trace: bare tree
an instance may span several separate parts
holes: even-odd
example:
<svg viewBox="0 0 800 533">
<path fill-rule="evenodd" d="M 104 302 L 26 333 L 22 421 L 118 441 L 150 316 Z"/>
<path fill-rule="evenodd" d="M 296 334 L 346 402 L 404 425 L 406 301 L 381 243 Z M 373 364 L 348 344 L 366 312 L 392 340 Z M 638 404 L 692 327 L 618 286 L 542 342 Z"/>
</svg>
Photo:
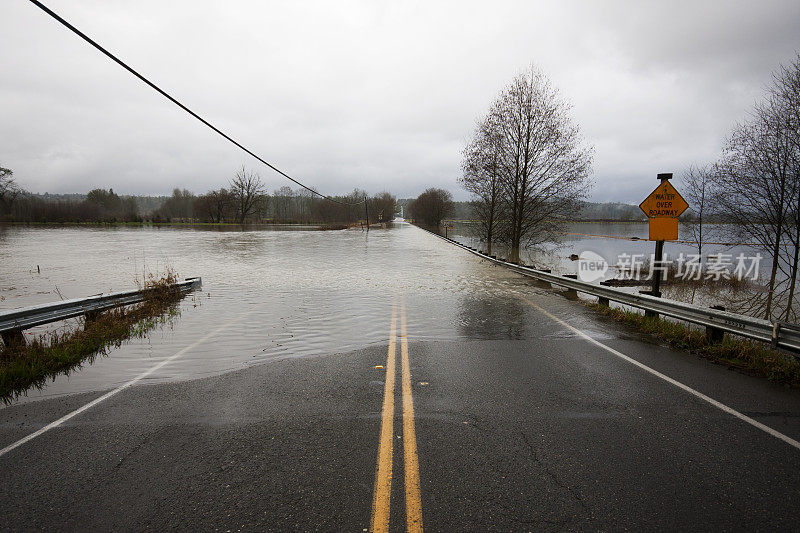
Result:
<svg viewBox="0 0 800 533">
<path fill-rule="evenodd" d="M 706 220 L 713 197 L 713 167 L 707 166 L 696 166 L 692 165 L 683 173 L 683 190 L 691 210 L 692 219 L 688 221 L 688 226 L 692 240 L 698 252 L 702 264 L 702 258 L 703 240 L 708 237 L 704 233 Z M 694 284 L 690 301 L 693 302 L 696 295 L 697 287 Z"/>
<path fill-rule="evenodd" d="M 708 237 L 704 235 L 704 227 L 713 197 L 713 167 L 707 165 L 703 166 L 692 165 L 685 171 L 682 178 L 683 184 L 682 189 L 690 206 L 690 213 L 694 216 L 689 225 L 692 240 L 698 251 L 698 254 L 702 256 L 703 239 Z"/>
<path fill-rule="evenodd" d="M 13 203 L 19 194 L 20 190 L 13 177 L 13 171 L 9 169 L 0 167 L 0 207 L 4 210 L 10 210 Z"/>
<path fill-rule="evenodd" d="M 247 172 L 244 165 L 241 170 L 237 172 L 235 176 L 230 182 L 230 192 L 234 199 L 236 206 L 237 218 L 239 223 L 244 223 L 254 210 L 259 196 L 263 195 L 264 191 L 264 186 L 258 175 L 251 172 Z"/>
<path fill-rule="evenodd" d="M 497 237 L 497 232 L 501 219 L 502 195 L 502 188 L 500 172 L 500 141 L 498 129 L 492 126 L 489 116 L 479 122 L 472 139 L 463 152 L 462 175 L 459 179 L 463 187 L 473 195 L 472 208 L 476 217 L 481 239 L 487 242 L 487 253 L 491 255 L 493 242 Z"/>
<path fill-rule="evenodd" d="M 213 190 L 205 194 L 198 197 L 195 202 L 195 213 L 204 216 L 206 220 L 219 223 L 224 221 L 229 218 L 231 211 L 235 204 L 235 200 L 231 192 L 224 188 L 217 190 Z"/>
<path fill-rule="evenodd" d="M 786 305 L 783 315 L 784 320 L 796 321 L 796 313 L 793 309 L 800 260 L 800 53 L 789 67 L 781 66 L 773 76 L 773 82 L 770 88 L 769 113 L 771 119 L 775 124 L 775 128 L 785 136 L 787 184 L 788 188 L 788 212 L 786 228 L 786 235 L 781 256 L 781 273 L 788 278 Z"/>
<path fill-rule="evenodd" d="M 782 68 L 776 76 L 767 99 L 756 105 L 748 122 L 738 125 L 729 139 L 724 159 L 715 178 L 715 185 L 720 192 L 717 196 L 720 209 L 733 223 L 735 234 L 756 242 L 765 250 L 771 260 L 771 270 L 765 299 L 753 299 L 753 307 L 762 310 L 765 319 L 781 315 L 788 317 L 791 313 L 798 267 L 798 249 L 800 242 L 800 154 L 798 148 L 798 99 L 792 95 L 797 93 L 800 59 L 789 68 Z M 775 313 L 776 298 L 779 293 L 789 293 L 786 308 L 782 313 Z M 778 278 L 779 269 L 785 274 L 784 278 Z"/>
<path fill-rule="evenodd" d="M 517 76 L 492 105 L 489 122 L 497 133 L 501 181 L 508 222 L 504 237 L 511 246 L 511 261 L 518 261 L 521 245 L 534 245 L 554 240 L 562 219 L 567 215 L 578 210 L 581 201 L 588 196 L 593 148 L 584 146 L 578 126 L 573 124 L 569 116 L 569 107 L 543 73 L 532 67 L 528 73 Z"/>
<path fill-rule="evenodd" d="M 773 262 L 765 301 L 756 303 L 758 307 L 763 307 L 764 318 L 771 319 L 781 242 L 785 229 L 787 211 L 786 177 L 775 157 L 782 150 L 773 150 L 777 141 L 764 123 L 755 122 L 750 124 L 740 124 L 731 136 L 726 149 L 726 156 L 721 166 L 723 170 L 716 178 L 719 195 L 720 209 L 732 224 L 730 228 L 738 239 L 753 240 L 762 246 Z"/>
</svg>

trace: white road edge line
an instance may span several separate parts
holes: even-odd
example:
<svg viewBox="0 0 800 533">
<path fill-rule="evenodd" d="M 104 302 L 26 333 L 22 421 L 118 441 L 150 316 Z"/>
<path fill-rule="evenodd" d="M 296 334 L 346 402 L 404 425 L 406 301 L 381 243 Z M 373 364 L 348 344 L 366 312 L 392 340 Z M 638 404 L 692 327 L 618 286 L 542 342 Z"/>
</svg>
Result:
<svg viewBox="0 0 800 533">
<path fill-rule="evenodd" d="M 796 449 L 800 450 L 800 442 L 746 415 L 666 375 L 661 373 L 626 355 L 594 339 L 584 332 L 576 328 L 555 316 L 526 298 L 522 297 L 527 303 L 554 321 L 574 332 L 591 343 L 653 375 L 685 391 L 725 412 L 783 441 Z"/>
<path fill-rule="evenodd" d="M 54 421 L 31 434 L 9 445 L 4 448 L 0 449 L 0 457 L 50 430 L 59 426 L 70 419 L 99 404 L 140 381 L 159 369 L 203 343 L 207 341 L 221 331 L 229 327 L 243 318 L 252 311 L 249 311 L 240 315 L 236 318 L 226 323 L 209 333 L 192 344 L 180 350 L 124 384 L 106 393 L 92 401 Z"/>
</svg>

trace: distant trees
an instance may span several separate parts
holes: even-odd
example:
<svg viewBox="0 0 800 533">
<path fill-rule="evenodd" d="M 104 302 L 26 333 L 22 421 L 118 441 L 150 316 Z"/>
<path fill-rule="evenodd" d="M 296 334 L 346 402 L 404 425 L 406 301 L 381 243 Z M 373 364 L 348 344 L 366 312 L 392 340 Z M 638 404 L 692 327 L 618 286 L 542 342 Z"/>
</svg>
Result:
<svg viewBox="0 0 800 533">
<path fill-rule="evenodd" d="M 369 215 L 371 221 L 386 222 L 393 220 L 396 206 L 396 198 L 388 192 L 383 192 L 369 199 Z"/>
<path fill-rule="evenodd" d="M 437 227 L 441 224 L 442 220 L 448 217 L 452 212 L 454 207 L 451 192 L 437 188 L 428 188 L 421 194 L 410 204 L 409 209 L 411 215 L 413 219 L 420 221 L 425 225 L 433 227 Z"/>
<path fill-rule="evenodd" d="M 270 222 L 317 224 L 344 226 L 356 224 L 364 220 L 367 212 L 364 199 L 368 200 L 370 221 L 387 221 L 393 218 L 396 202 L 396 198 L 386 191 L 371 197 L 364 191 L 356 189 L 348 195 L 332 197 L 334 201 L 316 196 L 304 189 L 292 190 L 288 185 L 277 189 L 272 197 L 265 192 L 265 188 L 258 175 L 242 167 L 229 182 L 229 188 L 221 188 L 197 196 L 187 189 L 175 188 L 170 197 L 145 197 L 121 196 L 111 189 L 94 189 L 84 196 L 79 194 L 67 195 L 31 194 L 18 188 L 9 169 L 0 169 L 1 184 L 0 195 L 0 222 L 52 222 L 56 223 L 85 222 L 120 222 L 149 220 L 155 223 L 170 222 L 200 222 L 244 224 Z M 140 215 L 138 205 L 146 206 Z"/>
<path fill-rule="evenodd" d="M 316 200 L 313 194 L 309 191 L 300 187 L 295 194 L 295 202 L 297 206 L 297 211 L 298 219 L 303 222 L 310 222 L 311 218 L 312 206 Z"/>
<path fill-rule="evenodd" d="M 273 191 L 273 206 L 275 215 L 278 221 L 290 221 L 293 204 L 294 192 L 289 186 L 283 186 Z"/>
<path fill-rule="evenodd" d="M 19 194 L 20 190 L 13 177 L 13 171 L 6 168 L 0 167 L 0 215 L 5 211 L 9 209 Z"/>
<path fill-rule="evenodd" d="M 365 219 L 365 208 L 363 201 L 367 195 L 365 191 L 355 189 L 346 196 L 338 196 L 334 197 L 339 203 L 333 202 L 319 198 L 315 198 L 311 204 L 310 209 L 312 220 L 322 222 L 328 224 L 354 224 Z"/>
<path fill-rule="evenodd" d="M 111 189 L 107 190 L 98 188 L 87 192 L 86 201 L 94 204 L 107 211 L 117 211 L 121 203 L 120 197 Z"/>
<path fill-rule="evenodd" d="M 217 190 L 213 190 L 203 195 L 198 196 L 195 202 L 194 210 L 196 215 L 205 220 L 212 222 L 220 223 L 232 218 L 232 213 L 235 201 L 233 194 L 228 190 L 224 188 Z"/>
<path fill-rule="evenodd" d="M 103 189 L 93 189 L 87 195 L 85 202 L 96 207 L 97 213 L 95 219 L 105 221 L 132 221 L 137 220 L 138 210 L 134 199 L 130 197 L 122 198 L 111 189 L 107 190 Z"/>
<path fill-rule="evenodd" d="M 582 201 L 578 212 L 571 218 L 583 220 L 612 221 L 646 221 L 646 218 L 637 205 L 633 205 L 617 202 L 596 202 Z"/>
<path fill-rule="evenodd" d="M 44 195 L 34 195 L 20 189 L 14 192 L 15 201 L 10 204 L 6 202 L 0 208 L 0 221 L 45 223 L 50 222 L 58 223 L 71 222 L 131 222 L 141 220 L 135 199 L 129 196 L 120 197 L 111 189 L 95 189 L 89 192 L 85 198 L 64 196 L 55 198 Z"/>
<path fill-rule="evenodd" d="M 175 188 L 172 194 L 156 212 L 157 216 L 166 220 L 185 221 L 189 221 L 194 218 L 195 195 L 186 189 Z"/>
<path fill-rule="evenodd" d="M 578 126 L 573 124 L 569 116 L 569 107 L 542 72 L 532 67 L 527 73 L 517 76 L 492 104 L 486 118 L 482 120 L 465 152 L 462 183 L 476 196 L 476 203 L 485 205 L 488 192 L 492 187 L 490 182 L 496 174 L 500 186 L 501 216 L 498 221 L 499 238 L 510 245 L 510 260 L 519 261 L 520 247 L 552 241 L 562 219 L 578 210 L 581 201 L 588 196 L 593 148 L 584 146 Z"/>
</svg>

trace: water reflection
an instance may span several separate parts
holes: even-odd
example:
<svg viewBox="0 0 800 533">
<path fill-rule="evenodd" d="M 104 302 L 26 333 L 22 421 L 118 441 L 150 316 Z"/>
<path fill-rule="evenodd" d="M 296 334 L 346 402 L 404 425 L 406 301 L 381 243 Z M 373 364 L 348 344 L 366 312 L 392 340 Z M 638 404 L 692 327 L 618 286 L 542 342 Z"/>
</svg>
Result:
<svg viewBox="0 0 800 533">
<path fill-rule="evenodd" d="M 512 297 L 496 295 L 485 295 L 480 297 L 470 296 L 461 299 L 459 303 L 458 330 L 462 337 L 480 339 L 520 339 L 526 337 L 526 326 L 529 322 L 526 309 L 521 300 Z"/>
</svg>

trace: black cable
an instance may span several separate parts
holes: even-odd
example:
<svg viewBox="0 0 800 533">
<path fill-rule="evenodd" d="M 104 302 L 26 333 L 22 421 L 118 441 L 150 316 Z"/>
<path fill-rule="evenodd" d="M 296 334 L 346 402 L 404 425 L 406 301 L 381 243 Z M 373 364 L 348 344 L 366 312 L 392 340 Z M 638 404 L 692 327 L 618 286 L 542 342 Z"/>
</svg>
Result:
<svg viewBox="0 0 800 533">
<path fill-rule="evenodd" d="M 226 134 L 193 111 L 149 80 L 64 19 L 49 8 L 37 0 L 29 0 L 35 5 L 94 47 L 129 72 L 176 105 L 224 138 L 274 171 L 312 193 L 328 200 L 343 205 L 361 205 L 365 200 L 354 202 L 343 202 L 321 193 L 293 178 L 281 170 L 277 168 Z"/>
</svg>

